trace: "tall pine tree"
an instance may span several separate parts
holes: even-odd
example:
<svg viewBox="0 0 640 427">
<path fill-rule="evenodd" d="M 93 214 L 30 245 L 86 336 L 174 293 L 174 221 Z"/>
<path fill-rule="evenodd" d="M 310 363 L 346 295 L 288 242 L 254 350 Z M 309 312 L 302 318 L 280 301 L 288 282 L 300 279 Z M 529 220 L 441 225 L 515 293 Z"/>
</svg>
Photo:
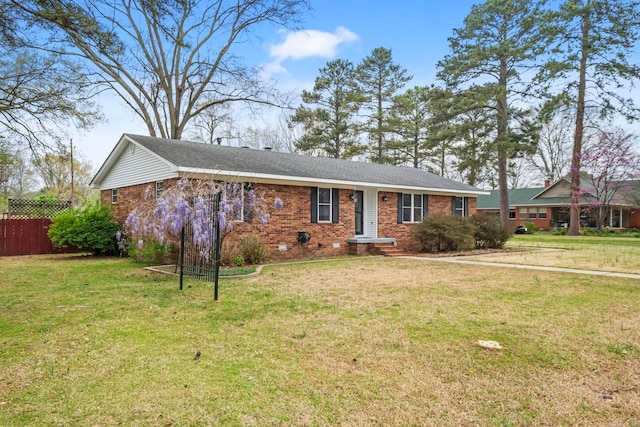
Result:
<svg viewBox="0 0 640 427">
<path fill-rule="evenodd" d="M 428 161 L 433 155 L 434 142 L 429 129 L 430 125 L 433 87 L 420 86 L 409 89 L 403 94 L 394 97 L 389 119 L 389 125 L 398 138 L 388 142 L 387 147 L 389 151 L 389 163 L 398 164 L 408 164 L 416 168 L 434 169 L 428 166 Z"/>
<path fill-rule="evenodd" d="M 296 148 L 303 151 L 320 151 L 324 156 L 349 159 L 363 153 L 366 148 L 359 140 L 355 118 L 363 100 L 362 95 L 355 80 L 355 68 L 352 62 L 346 60 L 338 59 L 327 63 L 320 71 L 320 75 L 316 77 L 313 91 L 302 91 L 302 102 L 311 106 L 300 105 L 290 120 L 294 123 L 299 123 L 303 125 L 305 133 L 295 144 Z"/>
<path fill-rule="evenodd" d="M 540 33 L 538 20 L 542 15 L 539 2 L 527 0 L 488 0 L 481 4 L 473 6 L 469 15 L 465 18 L 463 27 L 454 30 L 454 36 L 449 38 L 449 42 L 451 53 L 438 63 L 438 75 L 451 89 L 464 90 L 475 83 L 485 97 L 485 106 L 494 110 L 496 132 L 495 145 L 498 161 L 498 185 L 500 196 L 500 218 L 503 223 L 507 223 L 509 209 L 507 171 L 508 159 L 514 155 L 515 149 L 509 128 L 512 117 L 510 103 L 512 96 L 521 82 L 521 73 L 534 62 L 536 58 L 544 52 L 545 39 Z"/>
<path fill-rule="evenodd" d="M 378 163 L 384 163 L 387 150 L 385 137 L 391 130 L 388 122 L 389 112 L 393 98 L 405 85 L 412 78 L 405 69 L 393 62 L 391 49 L 380 47 L 374 49 L 370 55 L 365 58 L 357 68 L 356 76 L 366 100 L 364 107 L 369 111 L 367 128 L 371 142 L 371 161 Z"/>
<path fill-rule="evenodd" d="M 640 77 L 640 67 L 629 60 L 640 39 L 640 2 L 632 0 L 566 0 L 546 28 L 555 38 L 553 58 L 547 63 L 538 77 L 539 82 L 561 82 L 565 88 L 560 95 L 568 99 L 575 106 L 576 112 L 570 175 L 572 184 L 569 234 L 575 235 L 579 234 L 580 220 L 579 204 L 581 161 L 586 116 L 589 109 L 600 117 L 609 118 L 620 113 L 630 120 L 639 116 L 632 100 L 623 96 L 634 81 Z"/>
</svg>

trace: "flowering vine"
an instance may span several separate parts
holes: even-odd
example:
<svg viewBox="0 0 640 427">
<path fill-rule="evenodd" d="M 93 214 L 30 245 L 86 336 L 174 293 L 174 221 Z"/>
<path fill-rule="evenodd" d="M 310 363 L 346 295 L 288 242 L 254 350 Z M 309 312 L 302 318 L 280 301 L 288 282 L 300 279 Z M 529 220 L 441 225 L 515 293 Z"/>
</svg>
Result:
<svg viewBox="0 0 640 427">
<path fill-rule="evenodd" d="M 155 197 L 150 186 L 145 190 L 143 202 L 129 214 L 125 222 L 125 226 L 132 237 L 138 238 L 138 249 L 144 248 L 144 237 L 151 237 L 163 244 L 169 239 L 177 239 L 182 229 L 186 224 L 190 224 L 192 233 L 189 237 L 200 252 L 202 256 L 207 257 L 211 250 L 211 245 L 216 239 L 215 223 L 217 219 L 222 238 L 233 230 L 235 221 L 257 221 L 266 226 L 270 218 L 263 193 L 255 191 L 251 185 L 233 182 L 221 182 L 209 180 L 190 180 L 185 178 L 177 181 L 176 185 L 165 189 L 161 196 Z M 277 196 L 274 201 L 274 209 L 281 209 L 284 203 Z M 219 208 L 216 216 L 214 198 L 219 195 L 220 200 Z"/>
</svg>

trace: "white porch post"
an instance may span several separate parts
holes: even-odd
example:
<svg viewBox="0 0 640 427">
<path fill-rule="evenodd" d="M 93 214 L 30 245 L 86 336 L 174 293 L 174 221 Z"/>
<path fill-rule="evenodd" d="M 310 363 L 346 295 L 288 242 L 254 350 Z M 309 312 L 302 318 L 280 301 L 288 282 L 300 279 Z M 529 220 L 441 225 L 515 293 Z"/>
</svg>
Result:
<svg viewBox="0 0 640 427">
<path fill-rule="evenodd" d="M 610 205 L 609 222 L 609 227 L 612 228 L 613 220 L 612 222 L 613 209 Z"/>
<path fill-rule="evenodd" d="M 619 228 L 623 228 L 623 209 L 624 208 L 620 207 L 620 215 L 619 224 Z"/>
</svg>

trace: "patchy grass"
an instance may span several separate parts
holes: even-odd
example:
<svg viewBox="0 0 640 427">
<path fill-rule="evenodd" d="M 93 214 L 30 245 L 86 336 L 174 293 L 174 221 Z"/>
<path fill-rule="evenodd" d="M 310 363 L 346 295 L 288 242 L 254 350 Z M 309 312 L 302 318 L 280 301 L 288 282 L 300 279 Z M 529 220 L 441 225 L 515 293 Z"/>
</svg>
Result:
<svg viewBox="0 0 640 427">
<path fill-rule="evenodd" d="M 284 425 L 509 426 L 640 425 L 640 282 L 632 280 L 526 271 L 446 264 L 423 260 L 360 257 L 328 262 L 267 266 L 259 277 L 221 281 L 220 302 L 214 303 L 211 283 L 188 280 L 182 293 L 175 278 L 146 271 L 127 260 L 107 258 L 44 256 L 0 259 L 0 425 L 129 425 L 133 426 Z M 499 341 L 503 350 L 486 350 L 476 344 L 478 339 Z"/>
<path fill-rule="evenodd" d="M 478 260 L 495 262 L 542 266 L 560 267 L 640 274 L 640 240 L 636 238 L 581 236 L 572 237 L 566 236 L 557 236 L 549 234 L 537 234 L 533 235 L 516 235 L 507 243 L 506 247 L 512 249 L 531 249 L 527 251 L 494 254 L 489 257 L 473 258 Z"/>
</svg>

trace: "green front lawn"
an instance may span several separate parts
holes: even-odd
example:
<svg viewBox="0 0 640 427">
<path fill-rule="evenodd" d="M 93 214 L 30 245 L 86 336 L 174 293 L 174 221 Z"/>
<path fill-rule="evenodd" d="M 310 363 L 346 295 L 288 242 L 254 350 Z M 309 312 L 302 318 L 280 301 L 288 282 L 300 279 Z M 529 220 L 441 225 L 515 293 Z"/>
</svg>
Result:
<svg viewBox="0 0 640 427">
<path fill-rule="evenodd" d="M 177 278 L 148 272 L 126 259 L 66 256 L 0 258 L 0 426 L 196 426 L 347 425 L 458 426 L 462 425 L 509 426 L 640 425 L 640 281 L 599 277 L 458 265 L 422 260 L 363 257 L 324 262 L 265 267 L 259 277 L 220 280 L 220 301 L 214 304 L 212 284 L 187 279 L 185 290 L 179 292 Z M 477 346 L 477 340 L 496 340 L 504 349 L 490 350 Z"/>
</svg>

